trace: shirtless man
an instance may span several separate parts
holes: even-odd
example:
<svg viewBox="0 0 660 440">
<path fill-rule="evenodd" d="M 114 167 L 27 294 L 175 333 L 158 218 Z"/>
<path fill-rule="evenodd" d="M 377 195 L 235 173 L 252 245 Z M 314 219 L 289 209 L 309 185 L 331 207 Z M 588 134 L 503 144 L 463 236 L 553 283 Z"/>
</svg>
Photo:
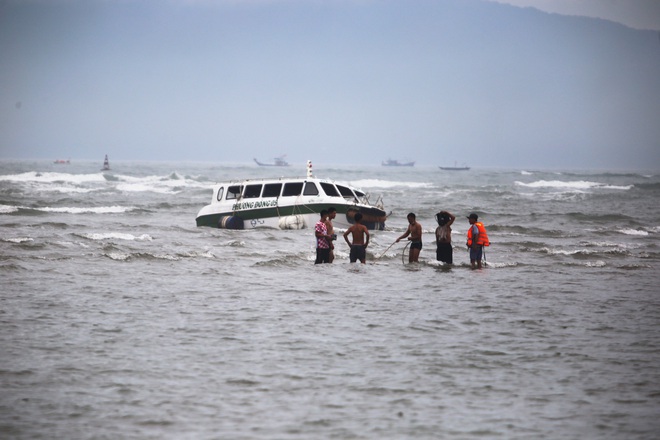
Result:
<svg viewBox="0 0 660 440">
<path fill-rule="evenodd" d="M 409 263 L 418 262 L 419 254 L 422 248 L 422 226 L 416 220 L 416 215 L 413 213 L 409 213 L 407 217 L 409 225 L 405 233 L 396 240 L 397 243 L 402 239 L 406 237 L 411 241 L 409 257 Z"/>
<path fill-rule="evenodd" d="M 455 220 L 455 216 L 447 211 L 441 211 L 435 216 L 439 226 L 436 229 L 435 233 L 437 246 L 436 255 L 436 259 L 447 264 L 453 264 L 453 251 L 451 241 L 451 226 Z"/>
<path fill-rule="evenodd" d="M 334 244 L 333 242 L 336 238 L 332 221 L 336 216 L 336 208 L 331 207 L 327 209 L 328 213 L 328 216 L 325 221 L 327 229 L 327 234 L 333 237 L 330 243 L 329 263 L 332 263 L 334 259 Z"/>
<path fill-rule="evenodd" d="M 367 228 L 365 225 L 361 224 L 362 214 L 356 212 L 354 219 L 355 223 L 349 227 L 343 235 L 344 238 L 350 248 L 350 262 L 353 263 L 359 259 L 363 265 L 366 263 L 366 248 L 368 245 L 370 236 Z M 352 244 L 348 238 L 348 234 L 352 234 Z M 366 235 L 366 241 L 364 240 Z"/>
</svg>

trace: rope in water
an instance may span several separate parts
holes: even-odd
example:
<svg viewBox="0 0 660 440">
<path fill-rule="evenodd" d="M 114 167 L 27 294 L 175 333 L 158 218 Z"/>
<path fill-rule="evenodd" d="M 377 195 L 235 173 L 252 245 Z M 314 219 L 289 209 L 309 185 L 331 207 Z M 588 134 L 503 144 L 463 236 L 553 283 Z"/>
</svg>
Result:
<svg viewBox="0 0 660 440">
<path fill-rule="evenodd" d="M 384 256 L 387 251 L 395 244 L 397 243 L 396 241 L 394 242 L 390 245 L 388 247 L 381 255 L 376 257 L 376 259 L 379 259 Z"/>
<path fill-rule="evenodd" d="M 408 241 L 408 242 L 404 248 L 402 254 L 402 264 L 406 265 L 405 260 L 405 254 L 406 250 L 411 243 L 411 241 Z"/>
</svg>

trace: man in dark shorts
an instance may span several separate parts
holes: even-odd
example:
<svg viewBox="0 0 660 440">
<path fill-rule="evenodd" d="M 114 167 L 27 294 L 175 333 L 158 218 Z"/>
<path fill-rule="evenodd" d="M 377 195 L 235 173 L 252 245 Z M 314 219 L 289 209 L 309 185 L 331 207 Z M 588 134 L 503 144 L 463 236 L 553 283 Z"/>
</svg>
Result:
<svg viewBox="0 0 660 440">
<path fill-rule="evenodd" d="M 368 245 L 370 236 L 367 227 L 361 223 L 362 216 L 359 212 L 355 214 L 354 219 L 355 223 L 349 227 L 343 235 L 344 239 L 350 247 L 350 262 L 353 263 L 359 260 L 364 264 L 366 263 L 366 248 Z M 352 244 L 348 238 L 348 234 L 352 234 Z M 364 240 L 366 235 L 366 241 Z"/>
<path fill-rule="evenodd" d="M 402 239 L 406 237 L 411 241 L 409 259 L 409 263 L 418 262 L 420 252 L 422 248 L 422 226 L 416 220 L 416 215 L 412 212 L 407 215 L 409 225 L 405 233 L 395 241 L 398 242 Z"/>
<path fill-rule="evenodd" d="M 435 216 L 439 226 L 436 229 L 435 233 L 437 246 L 436 259 L 447 264 L 453 264 L 453 251 L 451 243 L 451 224 L 455 221 L 455 216 L 447 211 L 441 211 Z"/>
</svg>

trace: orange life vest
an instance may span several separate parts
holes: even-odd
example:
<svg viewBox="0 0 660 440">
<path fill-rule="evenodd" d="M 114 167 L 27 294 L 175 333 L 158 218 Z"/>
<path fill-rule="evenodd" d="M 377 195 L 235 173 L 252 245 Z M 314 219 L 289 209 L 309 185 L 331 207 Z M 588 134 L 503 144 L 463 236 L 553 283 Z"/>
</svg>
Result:
<svg viewBox="0 0 660 440">
<path fill-rule="evenodd" d="M 475 222 L 474 225 L 477 226 L 479 233 L 478 231 L 477 245 L 485 246 L 489 246 L 490 244 L 485 227 L 484 227 L 483 223 L 479 222 Z M 472 244 L 472 224 L 467 232 L 467 245 L 469 248 Z"/>
</svg>

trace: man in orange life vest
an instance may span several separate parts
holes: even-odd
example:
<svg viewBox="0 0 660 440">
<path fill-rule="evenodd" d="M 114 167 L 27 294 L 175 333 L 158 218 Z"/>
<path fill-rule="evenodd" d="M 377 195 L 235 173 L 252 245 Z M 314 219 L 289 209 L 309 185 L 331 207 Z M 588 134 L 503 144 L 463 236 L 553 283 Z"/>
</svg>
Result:
<svg viewBox="0 0 660 440">
<path fill-rule="evenodd" d="M 482 268 L 483 246 L 489 246 L 489 242 L 485 227 L 484 227 L 483 223 L 477 221 L 478 219 L 478 214 L 472 213 L 467 217 L 471 226 L 468 230 L 467 235 L 467 245 L 469 249 L 472 269 L 476 268 L 480 269 Z"/>
</svg>

